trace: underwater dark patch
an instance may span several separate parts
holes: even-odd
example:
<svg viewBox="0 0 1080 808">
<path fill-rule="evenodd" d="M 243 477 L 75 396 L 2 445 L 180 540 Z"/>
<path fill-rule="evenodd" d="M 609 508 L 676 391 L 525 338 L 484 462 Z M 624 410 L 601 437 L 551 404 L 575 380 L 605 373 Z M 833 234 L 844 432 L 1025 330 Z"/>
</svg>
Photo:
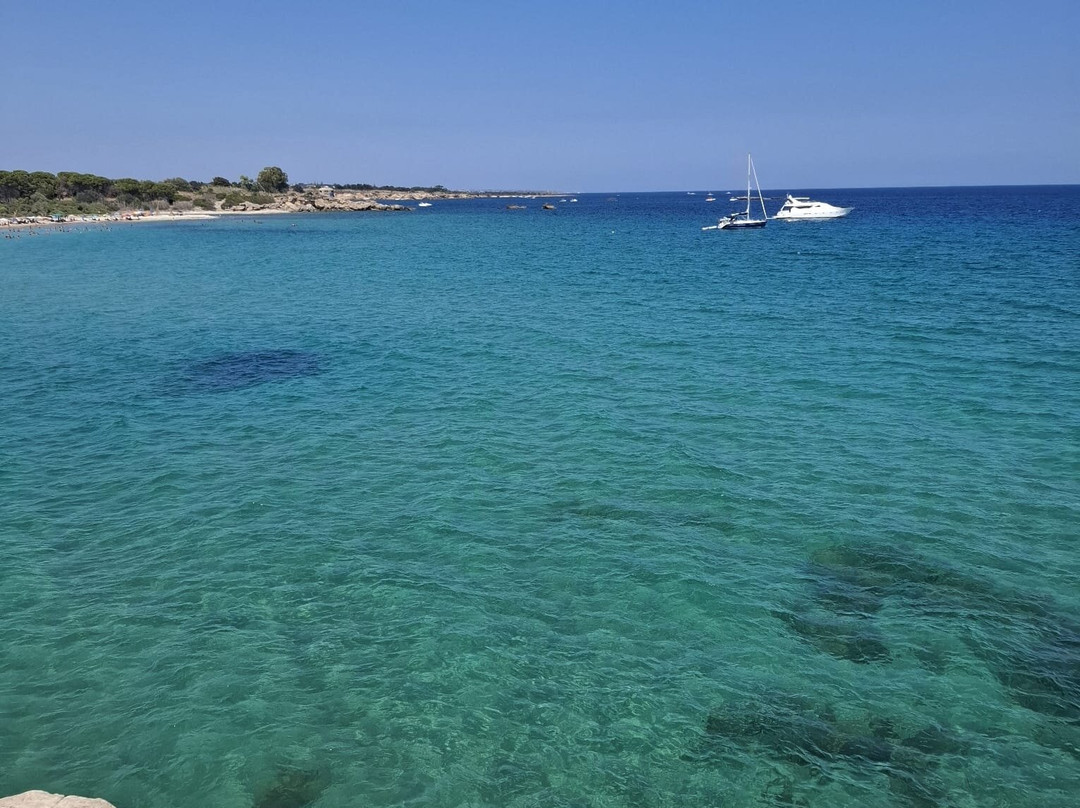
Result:
<svg viewBox="0 0 1080 808">
<path fill-rule="evenodd" d="M 850 614 L 872 615 L 876 599 L 894 598 L 930 617 L 964 617 L 965 640 L 1016 704 L 1042 715 L 1080 726 L 1080 628 L 1073 616 L 1056 608 L 1054 602 L 1046 597 L 1001 586 L 987 577 L 967 572 L 904 549 L 894 547 L 835 545 L 815 552 L 807 569 L 810 593 L 819 607 L 837 615 L 842 620 L 832 621 L 788 613 L 777 613 L 794 632 L 824 651 L 856 661 L 873 661 L 884 652 L 864 630 L 852 635 Z M 915 656 L 931 669 L 944 670 L 946 660 L 937 658 L 932 649 L 920 649 Z"/>
<path fill-rule="evenodd" d="M 728 767 L 735 758 L 730 752 L 750 746 L 764 751 L 775 760 L 808 769 L 827 779 L 833 766 L 842 765 L 852 772 L 867 774 L 884 773 L 889 779 L 890 791 L 905 804 L 921 806 L 938 806 L 945 804 L 946 792 L 935 773 L 940 765 L 939 755 L 954 755 L 967 748 L 961 739 L 936 726 L 926 727 L 908 737 L 897 737 L 889 721 L 873 720 L 868 732 L 849 732 L 840 727 L 831 711 L 803 709 L 779 697 L 768 702 L 723 708 L 708 715 L 700 747 L 695 754 L 683 756 L 686 760 L 705 763 L 718 762 Z"/>
<path fill-rule="evenodd" d="M 811 562 L 807 567 L 805 573 L 813 597 L 823 606 L 838 614 L 844 615 L 865 616 L 875 614 L 882 608 L 885 591 L 884 587 L 867 581 L 856 571 L 846 567 L 831 567 Z"/>
<path fill-rule="evenodd" d="M 888 648 L 873 630 L 870 623 L 856 618 L 841 619 L 788 611 L 774 611 L 773 615 L 784 622 L 792 632 L 814 647 L 833 656 L 860 664 L 888 661 L 891 656 Z"/>
<path fill-rule="evenodd" d="M 189 365 L 182 377 L 188 391 L 208 393 L 233 391 L 273 382 L 316 375 L 322 371 L 320 358 L 317 354 L 297 350 L 286 349 L 282 350 L 253 351 L 224 354 Z"/>
<path fill-rule="evenodd" d="M 931 724 L 905 738 L 898 739 L 899 744 L 903 746 L 930 756 L 961 756 L 970 753 L 970 745 L 964 741 L 957 735 L 948 731 L 936 724 Z"/>
<path fill-rule="evenodd" d="M 258 790 L 252 804 L 252 808 L 303 808 L 317 801 L 329 784 L 329 773 L 321 769 L 306 769 L 283 766 L 277 769 L 273 780 Z"/>
<path fill-rule="evenodd" d="M 813 552 L 808 570 L 824 605 L 836 604 L 838 610 L 869 607 L 886 597 L 900 597 L 909 602 L 923 603 L 927 609 L 961 609 L 980 615 L 1010 614 L 1037 619 L 1054 618 L 1053 606 L 1044 599 L 1005 589 L 988 578 L 959 569 L 953 565 L 921 555 L 918 551 L 894 547 L 835 545 Z"/>
<path fill-rule="evenodd" d="M 990 667 L 998 681 L 1006 687 L 1015 702 L 1028 709 L 1050 717 L 1059 718 L 1080 725 L 1080 637 L 1059 637 L 1054 640 L 989 659 Z"/>
</svg>

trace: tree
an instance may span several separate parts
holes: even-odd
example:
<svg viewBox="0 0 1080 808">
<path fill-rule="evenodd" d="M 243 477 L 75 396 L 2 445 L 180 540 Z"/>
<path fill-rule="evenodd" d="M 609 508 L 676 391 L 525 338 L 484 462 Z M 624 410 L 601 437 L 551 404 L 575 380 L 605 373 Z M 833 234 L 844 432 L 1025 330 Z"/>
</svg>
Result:
<svg viewBox="0 0 1080 808">
<path fill-rule="evenodd" d="M 163 182 L 168 183 L 175 187 L 179 191 L 188 192 L 192 191 L 192 184 L 187 180 L 181 177 L 165 179 Z"/>
<path fill-rule="evenodd" d="M 147 198 L 155 200 L 163 200 L 171 204 L 177 199 L 178 190 L 171 180 L 158 183 L 153 183 Z"/>
<path fill-rule="evenodd" d="M 281 192 L 287 190 L 289 185 L 287 175 L 280 167 L 274 166 L 269 166 L 262 169 L 257 176 L 257 184 L 260 189 L 269 192 Z"/>
<path fill-rule="evenodd" d="M 133 198 L 139 197 L 141 192 L 141 181 L 133 178 L 122 178 L 114 180 L 113 185 L 114 189 L 118 194 L 131 196 Z"/>
<path fill-rule="evenodd" d="M 28 197 L 35 191 L 34 184 L 29 173 L 23 170 L 9 171 L 0 172 L 0 200 L 16 200 Z"/>
<path fill-rule="evenodd" d="M 76 196 L 79 192 L 90 191 L 103 195 L 107 195 L 111 189 L 111 181 L 107 178 L 97 175 L 73 172 L 59 172 L 55 175 L 58 182 L 58 193 L 69 196 Z"/>
<path fill-rule="evenodd" d="M 56 177 L 52 174 L 47 172 L 37 171 L 29 174 L 29 179 L 33 183 L 34 191 L 39 191 L 44 194 L 47 198 L 51 199 L 57 196 L 58 183 Z"/>
<path fill-rule="evenodd" d="M 211 186 L 231 187 L 231 183 L 228 179 L 219 176 L 215 176 L 211 181 Z"/>
</svg>

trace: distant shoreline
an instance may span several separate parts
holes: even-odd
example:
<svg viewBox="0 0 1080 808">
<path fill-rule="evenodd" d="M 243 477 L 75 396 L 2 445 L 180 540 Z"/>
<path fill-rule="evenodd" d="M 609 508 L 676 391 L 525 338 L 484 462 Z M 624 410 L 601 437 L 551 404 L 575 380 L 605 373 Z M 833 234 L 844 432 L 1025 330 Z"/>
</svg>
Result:
<svg viewBox="0 0 1080 808">
<path fill-rule="evenodd" d="M 104 215 L 88 215 L 73 214 L 58 220 L 47 217 L 26 217 L 0 218 L 0 231 L 30 230 L 37 228 L 54 230 L 74 225 L 121 225 L 142 222 L 167 222 L 213 220 L 223 216 L 287 213 L 283 210 L 239 211 L 226 211 L 209 212 L 195 211 L 191 212 L 131 213 L 123 213 Z"/>
<path fill-rule="evenodd" d="M 62 216 L 18 216 L 0 217 L 0 231 L 31 230 L 35 228 L 56 229 L 72 225 L 102 225 L 154 222 L 207 221 L 225 216 L 266 214 L 407 211 L 414 210 L 406 202 L 427 202 L 440 200 L 553 198 L 566 195 L 556 192 L 520 192 L 504 191 L 482 192 L 449 191 L 441 192 L 413 191 L 390 197 L 381 195 L 374 191 L 330 190 L 275 194 L 273 201 L 262 203 L 244 201 L 230 208 L 178 210 L 124 210 L 106 214 L 69 214 Z"/>
<path fill-rule="evenodd" d="M 166 222 L 212 220 L 223 216 L 240 215 L 298 213 L 412 211 L 406 202 L 427 202 L 441 200 L 547 198 L 565 195 L 555 192 L 521 192 L 503 191 L 481 192 L 451 191 L 407 191 L 389 197 L 375 191 L 357 191 L 344 189 L 323 188 L 274 194 L 272 201 L 243 200 L 228 208 L 221 207 L 210 210 L 196 208 L 188 209 L 149 210 L 129 209 L 103 214 L 78 213 L 48 216 L 14 216 L 0 217 L 0 231 L 26 230 L 36 228 L 58 228 L 67 225 L 102 225 L 141 222 Z"/>
</svg>

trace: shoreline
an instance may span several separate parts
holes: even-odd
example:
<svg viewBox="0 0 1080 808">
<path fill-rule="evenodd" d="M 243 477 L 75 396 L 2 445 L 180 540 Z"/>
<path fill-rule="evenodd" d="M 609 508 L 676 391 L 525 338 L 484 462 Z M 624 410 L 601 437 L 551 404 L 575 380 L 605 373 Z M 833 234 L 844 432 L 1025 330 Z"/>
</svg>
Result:
<svg viewBox="0 0 1080 808">
<path fill-rule="evenodd" d="M 256 209 L 248 209 L 205 211 L 181 211 L 146 213 L 127 212 L 108 214 L 73 214 L 60 219 L 53 219 L 49 217 L 20 217 L 0 218 L 0 232 L 25 231 L 37 228 L 44 230 L 63 230 L 68 227 L 87 225 L 127 225 L 145 222 L 158 222 L 208 221 L 233 216 L 276 215 L 302 212 L 273 207 Z M 323 212 L 343 212 L 343 210 L 328 210 Z"/>
<path fill-rule="evenodd" d="M 0 232 L 31 231 L 35 229 L 63 231 L 65 228 L 83 225 L 95 225 L 99 226 L 132 224 L 140 222 L 166 222 L 207 220 L 216 219 L 222 212 L 208 213 L 210 212 L 186 213 L 175 212 L 162 214 L 147 214 L 138 216 L 126 215 L 71 216 L 56 220 L 46 217 L 16 217 L 6 221 L 0 221 Z"/>
<path fill-rule="evenodd" d="M 341 191 L 318 196 L 291 194 L 284 194 L 270 203 L 258 204 L 244 201 L 233 208 L 209 210 L 179 210 L 147 212 L 139 210 L 123 210 L 106 214 L 71 214 L 58 218 L 47 216 L 22 216 L 0 217 L 0 232 L 31 231 L 37 228 L 45 230 L 62 230 L 67 226 L 128 224 L 146 222 L 206 221 L 228 216 L 292 214 L 303 213 L 413 211 L 412 207 L 401 204 L 407 202 L 447 201 L 469 199 L 530 199 L 553 198 L 567 195 L 554 192 L 447 192 L 442 194 L 419 192 L 390 197 L 381 196 L 365 191 Z"/>
<path fill-rule="evenodd" d="M 515 191 L 401 190 L 387 189 L 355 190 L 322 186 L 262 195 L 253 194 L 247 198 L 227 200 L 224 194 L 217 194 L 217 200 L 202 196 L 203 206 L 195 207 L 191 198 L 182 198 L 176 201 L 183 208 L 123 208 L 105 213 L 86 213 L 23 215 L 11 214 L 0 217 L 0 232 L 83 224 L 106 224 L 145 221 L 169 222 L 174 221 L 206 220 L 229 215 L 322 212 L 354 212 L 411 211 L 415 209 L 404 203 L 417 203 L 426 207 L 431 201 L 473 199 L 532 199 L 565 196 L 562 192 L 546 191 Z M 67 204 L 71 199 L 58 200 Z M 228 207 L 221 207 L 228 200 Z"/>
</svg>

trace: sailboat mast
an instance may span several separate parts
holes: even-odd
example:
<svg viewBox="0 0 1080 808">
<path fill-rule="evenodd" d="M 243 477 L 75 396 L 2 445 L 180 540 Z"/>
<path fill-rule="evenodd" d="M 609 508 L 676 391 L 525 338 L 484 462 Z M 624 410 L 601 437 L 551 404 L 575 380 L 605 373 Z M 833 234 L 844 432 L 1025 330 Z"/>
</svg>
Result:
<svg viewBox="0 0 1080 808">
<path fill-rule="evenodd" d="M 763 219 L 767 220 L 768 216 L 765 209 L 759 181 L 756 175 L 756 169 L 753 169 L 754 179 L 754 183 L 758 191 L 759 201 L 762 209 Z"/>
<path fill-rule="evenodd" d="M 750 219 L 750 209 L 751 199 L 750 195 L 751 185 L 751 157 L 749 152 L 748 155 L 747 184 L 747 196 L 746 218 Z"/>
</svg>

